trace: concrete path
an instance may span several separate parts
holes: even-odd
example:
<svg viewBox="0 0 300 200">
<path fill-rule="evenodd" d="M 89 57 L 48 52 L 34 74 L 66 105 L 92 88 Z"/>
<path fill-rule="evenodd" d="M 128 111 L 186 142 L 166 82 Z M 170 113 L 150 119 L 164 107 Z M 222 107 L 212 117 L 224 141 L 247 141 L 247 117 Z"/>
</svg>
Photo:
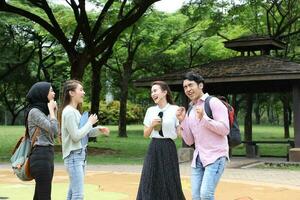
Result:
<svg viewBox="0 0 300 200">
<path fill-rule="evenodd" d="M 285 160 L 280 158 L 258 158 L 254 159 L 240 158 L 232 158 L 228 164 L 222 177 L 222 181 L 223 180 L 247 181 L 273 184 L 277 184 L 295 187 L 300 187 L 300 171 L 296 171 L 273 169 L 264 169 L 252 168 L 252 166 L 257 164 L 261 162 L 285 162 Z M 142 165 L 96 165 L 88 164 L 87 170 L 90 171 L 116 172 L 133 173 L 141 173 Z M 180 168 L 181 176 L 185 176 L 189 177 L 191 172 L 190 163 L 181 163 Z M 10 165 L 7 163 L 0 163 L 0 169 L 10 169 Z M 64 170 L 63 164 L 55 164 L 55 169 L 59 169 Z"/>
<path fill-rule="evenodd" d="M 300 171 L 298 171 L 251 168 L 251 166 L 255 165 L 261 162 L 284 162 L 284 159 L 276 159 L 260 158 L 256 159 L 238 158 L 232 158 L 226 168 L 216 192 L 216 200 L 286 200 L 300 200 Z M 88 164 L 86 180 L 88 184 L 96 185 L 100 188 L 101 184 L 101 191 L 114 192 L 128 196 L 124 198 L 119 199 L 130 200 L 135 199 L 136 192 L 138 187 L 139 179 L 142 168 L 142 165 L 94 165 Z M 183 187 L 187 200 L 189 200 L 191 195 L 189 179 L 191 170 L 190 163 L 181 163 L 180 168 Z M 18 181 L 11 172 L 10 166 L 7 162 L 6 164 L 0 164 L 0 184 L 7 183 L 13 184 L 18 183 Z M 68 178 L 65 172 L 65 167 L 61 164 L 55 164 L 55 169 L 56 173 L 54 179 L 55 185 L 63 183 L 68 184 Z M 30 182 L 32 189 L 28 190 L 32 193 L 33 187 L 33 182 Z M 62 186 L 67 188 L 67 184 Z M 55 190 L 54 193 L 59 191 Z"/>
<path fill-rule="evenodd" d="M 295 187 L 299 187 L 300 190 L 300 171 L 294 171 L 278 169 L 264 169 L 252 168 L 252 166 L 262 162 L 285 162 L 285 160 L 280 158 L 258 158 L 254 159 L 240 158 L 231 158 L 230 162 L 228 163 L 224 173 L 221 180 L 247 181 L 252 182 L 256 182 L 270 184 L 275 184 L 288 186 Z M 88 165 L 88 170 L 96 171 L 117 172 L 137 173 L 141 173 L 142 167 L 141 165 Z M 181 176 L 189 177 L 191 172 L 190 163 L 181 163 L 180 168 Z M 59 167 L 64 167 L 62 166 L 56 166 Z"/>
</svg>

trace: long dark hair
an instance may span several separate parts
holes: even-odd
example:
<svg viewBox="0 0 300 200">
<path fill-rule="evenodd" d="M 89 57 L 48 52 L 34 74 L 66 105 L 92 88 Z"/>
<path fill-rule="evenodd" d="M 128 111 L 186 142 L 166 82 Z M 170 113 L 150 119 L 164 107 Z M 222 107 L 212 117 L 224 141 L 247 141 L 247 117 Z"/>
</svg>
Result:
<svg viewBox="0 0 300 200">
<path fill-rule="evenodd" d="M 155 85 L 159 85 L 161 89 L 161 90 L 166 91 L 167 91 L 166 99 L 168 103 L 173 104 L 174 104 L 174 102 L 172 98 L 172 94 L 170 89 L 167 83 L 163 81 L 154 81 L 151 85 L 151 86 Z"/>
<path fill-rule="evenodd" d="M 58 118 L 60 123 L 61 123 L 61 118 L 63 109 L 68 105 L 69 105 L 71 101 L 71 97 L 69 93 L 71 91 L 75 91 L 78 86 L 83 84 L 79 81 L 77 80 L 67 80 L 64 84 L 62 90 L 62 100 L 61 105 L 62 105 L 60 109 Z M 82 110 L 82 105 L 80 104 L 78 104 L 77 109 L 81 114 Z"/>
</svg>

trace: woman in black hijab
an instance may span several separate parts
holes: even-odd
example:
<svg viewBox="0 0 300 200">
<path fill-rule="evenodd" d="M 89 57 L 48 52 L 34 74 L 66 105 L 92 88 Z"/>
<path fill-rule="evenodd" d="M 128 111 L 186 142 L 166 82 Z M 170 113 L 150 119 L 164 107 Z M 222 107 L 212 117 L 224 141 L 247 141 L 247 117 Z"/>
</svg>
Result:
<svg viewBox="0 0 300 200">
<path fill-rule="evenodd" d="M 55 94 L 52 88 L 50 83 L 46 82 L 36 82 L 31 88 L 27 94 L 26 99 L 29 103 L 29 104 L 25 112 L 25 123 L 27 132 L 31 140 L 35 131 L 37 131 L 37 137 L 34 143 L 34 147 L 30 156 L 30 172 L 36 183 L 35 186 L 35 191 L 34 195 L 33 200 L 51 200 L 51 191 L 52 181 L 54 169 L 54 138 L 58 133 L 58 122 L 56 118 L 57 114 L 57 108 L 56 101 L 54 101 Z"/>
</svg>

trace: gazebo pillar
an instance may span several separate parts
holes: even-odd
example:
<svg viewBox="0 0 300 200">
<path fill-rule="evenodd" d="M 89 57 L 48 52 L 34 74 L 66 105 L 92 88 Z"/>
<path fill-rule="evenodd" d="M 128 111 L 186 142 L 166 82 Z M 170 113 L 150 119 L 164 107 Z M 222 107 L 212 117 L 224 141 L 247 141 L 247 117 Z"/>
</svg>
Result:
<svg viewBox="0 0 300 200">
<path fill-rule="evenodd" d="M 293 85 L 292 93 L 293 99 L 293 104 L 294 122 L 294 136 L 295 148 L 290 149 L 289 152 L 289 161 L 296 162 L 300 162 L 300 84 L 299 82 L 295 82 Z"/>
</svg>

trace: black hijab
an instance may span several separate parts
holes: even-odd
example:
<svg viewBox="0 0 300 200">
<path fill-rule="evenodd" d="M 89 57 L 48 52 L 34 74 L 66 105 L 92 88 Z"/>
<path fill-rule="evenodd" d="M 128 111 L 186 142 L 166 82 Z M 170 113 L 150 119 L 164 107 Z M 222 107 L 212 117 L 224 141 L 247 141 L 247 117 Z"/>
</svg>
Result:
<svg viewBox="0 0 300 200">
<path fill-rule="evenodd" d="M 25 123 L 27 126 L 27 121 L 28 115 L 31 109 L 33 108 L 37 108 L 47 116 L 48 116 L 49 112 L 48 105 L 47 105 L 49 101 L 48 99 L 48 95 L 51 85 L 49 82 L 38 82 L 34 84 L 29 91 L 26 96 L 26 99 L 29 103 L 25 112 Z"/>
</svg>

